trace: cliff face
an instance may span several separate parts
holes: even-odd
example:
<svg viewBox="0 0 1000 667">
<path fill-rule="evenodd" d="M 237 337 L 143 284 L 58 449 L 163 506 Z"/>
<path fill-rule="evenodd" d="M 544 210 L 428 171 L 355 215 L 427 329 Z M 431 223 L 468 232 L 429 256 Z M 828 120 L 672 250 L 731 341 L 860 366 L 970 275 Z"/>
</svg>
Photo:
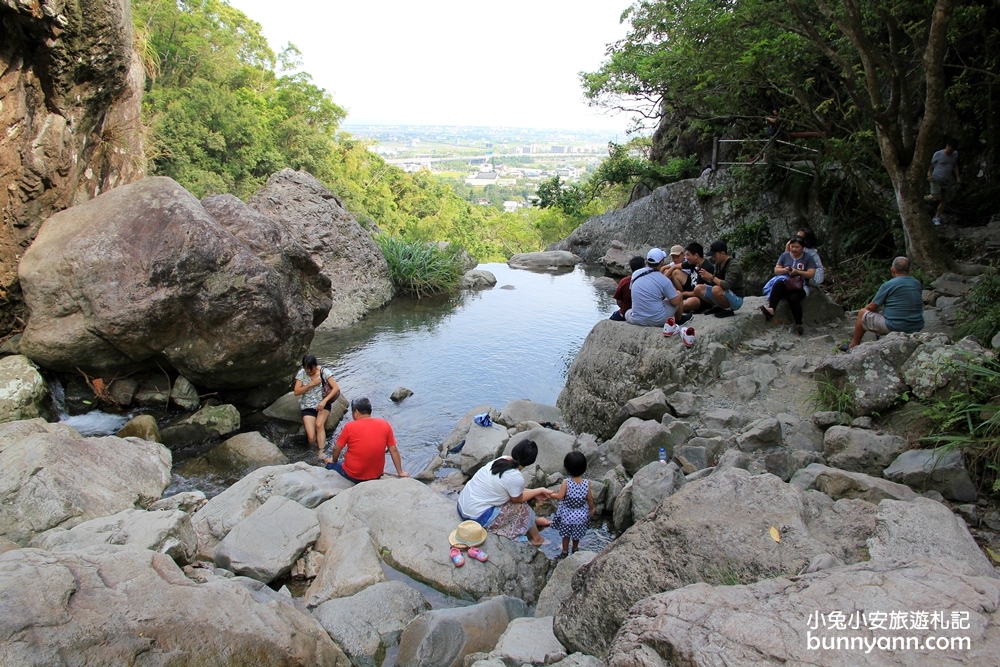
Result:
<svg viewBox="0 0 1000 667">
<path fill-rule="evenodd" d="M 129 0 L 0 0 L 0 237 L 0 336 L 26 317 L 16 273 L 20 259 L 44 220 L 54 213 L 91 198 L 108 189 L 146 175 L 140 116 L 144 74 L 134 50 Z"/>
</svg>

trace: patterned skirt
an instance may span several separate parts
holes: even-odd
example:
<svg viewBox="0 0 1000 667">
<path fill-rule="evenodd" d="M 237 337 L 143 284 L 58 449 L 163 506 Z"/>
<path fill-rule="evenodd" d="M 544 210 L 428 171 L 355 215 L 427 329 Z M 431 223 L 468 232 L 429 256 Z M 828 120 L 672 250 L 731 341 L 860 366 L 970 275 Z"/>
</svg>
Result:
<svg viewBox="0 0 1000 667">
<path fill-rule="evenodd" d="M 533 511 L 527 503 L 518 503 L 508 502 L 501 506 L 499 515 L 487 526 L 487 530 L 495 534 L 515 540 L 528 532 L 535 522 L 535 516 Z"/>
</svg>

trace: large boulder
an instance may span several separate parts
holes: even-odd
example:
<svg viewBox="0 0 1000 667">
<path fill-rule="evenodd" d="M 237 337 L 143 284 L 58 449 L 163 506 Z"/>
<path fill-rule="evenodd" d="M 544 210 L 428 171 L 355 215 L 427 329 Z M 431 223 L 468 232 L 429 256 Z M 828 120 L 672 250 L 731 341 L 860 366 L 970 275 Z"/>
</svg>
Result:
<svg viewBox="0 0 1000 667">
<path fill-rule="evenodd" d="M 3 74 L 0 132 L 0 192 L 4 193 L 0 234 L 0 290 L 5 305 L 0 310 L 0 336 L 12 329 L 17 318 L 28 319 L 17 280 L 18 262 L 45 219 L 56 212 L 145 175 L 146 163 L 143 146 L 145 136 L 140 113 L 145 79 L 143 65 L 135 48 L 130 3 L 114 0 L 68 0 L 60 3 L 30 2 L 0 2 L 0 24 L 4 25 L 0 49 L 0 70 Z"/>
<path fill-rule="evenodd" d="M 574 591 L 555 615 L 555 634 L 568 649 L 603 657 L 632 605 L 645 597 L 698 582 L 745 583 L 801 571 L 815 555 L 828 553 L 848 563 L 861 560 L 866 540 L 875 530 L 875 506 L 859 500 L 833 501 L 819 493 L 805 493 L 769 474 L 753 476 L 741 469 L 729 468 L 688 484 L 618 538 L 574 577 Z M 773 526 L 781 542 L 770 535 Z"/>
<path fill-rule="evenodd" d="M 309 608 L 316 607 L 332 599 L 352 596 L 370 586 L 387 580 L 368 529 L 362 528 L 343 535 L 326 554 L 315 578 L 305 594 L 304 601 Z"/>
<path fill-rule="evenodd" d="M 128 373 L 163 359 L 197 386 L 210 388 L 251 387 L 291 374 L 312 340 L 314 328 L 329 311 L 328 284 L 304 249 L 278 223 L 258 213 L 231 195 L 214 196 L 201 203 L 170 178 L 156 177 L 111 190 L 96 198 L 57 214 L 46 221 L 22 259 L 18 275 L 31 316 L 21 341 L 21 352 L 42 366 L 68 372 L 82 371 L 97 377 Z"/>
<path fill-rule="evenodd" d="M 343 536 L 360 528 L 367 528 L 383 559 L 393 567 L 450 595 L 470 599 L 501 594 L 517 596 L 529 603 L 534 602 L 543 586 L 549 560 L 532 546 L 490 534 L 483 548 L 489 555 L 488 567 L 454 567 L 449 556 L 448 536 L 460 521 L 454 502 L 435 492 L 416 480 L 391 478 L 362 483 L 324 503 L 316 510 L 323 530 L 315 549 L 328 553 Z"/>
<path fill-rule="evenodd" d="M 316 618 L 348 656 L 355 667 L 380 667 L 387 648 L 397 645 L 402 632 L 417 615 L 430 607 L 418 591 L 402 582 L 393 581 L 374 584 L 350 597 L 334 599 L 324 603 L 313 613 Z"/>
<path fill-rule="evenodd" d="M 835 500 L 843 498 L 857 498 L 875 504 L 887 499 L 908 501 L 918 497 L 908 486 L 858 472 L 852 472 L 826 466 L 819 463 L 813 463 L 793 473 L 789 483 L 805 491 L 811 489 L 821 491 Z"/>
<path fill-rule="evenodd" d="M 556 407 L 524 399 L 510 401 L 502 410 L 496 421 L 504 426 L 513 427 L 522 422 L 535 422 L 541 424 L 547 423 L 556 425 L 563 424 L 562 412 Z"/>
<path fill-rule="evenodd" d="M 975 502 L 978 496 L 976 488 L 966 467 L 962 452 L 957 450 L 948 451 L 940 449 L 918 449 L 905 451 L 896 458 L 882 473 L 886 479 L 903 484 L 919 491 L 937 490 L 946 499 L 961 502 Z"/>
<path fill-rule="evenodd" d="M 1000 586 L 996 580 L 955 571 L 947 562 L 906 558 L 902 561 L 876 560 L 800 576 L 784 576 L 745 586 L 713 586 L 699 584 L 653 596 L 635 604 L 607 656 L 607 667 L 645 667 L 681 664 L 691 667 L 801 665 L 848 665 L 862 667 L 892 667 L 903 664 L 923 667 L 993 664 L 1000 653 Z M 968 620 L 968 629 L 909 629 L 917 611 L 940 612 L 950 625 L 953 612 Z M 921 648 L 928 633 L 948 638 L 968 637 L 970 641 L 958 650 L 943 651 Z M 888 614 L 902 610 L 907 620 L 903 630 L 889 629 Z M 833 611 L 843 611 L 844 630 L 837 630 L 827 619 Z M 891 650 L 894 642 L 909 636 L 916 637 L 917 647 L 898 644 L 907 650 Z M 884 629 L 868 627 L 874 618 Z M 853 630 L 856 617 L 860 630 Z"/>
<path fill-rule="evenodd" d="M 336 472 L 301 462 L 287 465 L 260 468 L 252 472 L 206 503 L 191 519 L 198 538 L 199 557 L 214 561 L 217 546 L 238 523 L 253 513 L 272 496 L 282 496 L 295 501 L 307 508 L 314 508 L 330 498 L 354 485 Z"/>
<path fill-rule="evenodd" d="M 270 176 L 266 187 L 251 197 L 250 205 L 280 224 L 309 254 L 329 283 L 325 293 L 333 300 L 328 316 L 315 323 L 322 328 L 334 328 L 348 325 L 391 300 L 395 292 L 386 261 L 372 237 L 347 210 L 339 198 L 328 190 L 311 174 L 286 168 Z"/>
<path fill-rule="evenodd" d="M 666 426 L 657 421 L 639 419 L 634 417 L 626 420 L 618 429 L 614 436 L 605 443 L 606 453 L 610 461 L 615 464 L 621 464 L 629 475 L 633 475 L 643 466 L 658 459 L 660 449 L 664 449 L 667 461 L 673 456 L 674 447 L 681 445 L 694 434 L 693 428 L 683 428 L 684 422 L 672 422 Z"/>
<path fill-rule="evenodd" d="M 474 419 L 478 414 L 488 413 L 494 422 L 498 419 L 499 414 L 492 406 L 486 405 L 481 405 L 468 410 L 460 419 L 451 432 L 440 445 L 440 452 L 442 457 L 447 456 L 448 452 L 462 443 L 470 429 L 475 424 Z"/>
<path fill-rule="evenodd" d="M 545 251 L 539 252 L 513 254 L 507 263 L 510 267 L 516 269 L 524 269 L 538 271 L 550 271 L 571 270 L 579 263 L 583 261 L 581 257 L 569 252 L 561 251 Z"/>
<path fill-rule="evenodd" d="M 882 413 L 892 406 L 909 387 L 903 377 L 903 366 L 920 345 L 940 346 L 950 341 L 944 334 L 921 333 L 909 334 L 894 332 L 876 341 L 864 343 L 852 349 L 850 354 L 843 354 L 830 357 L 820 363 L 813 374 L 814 379 L 828 383 L 837 391 L 844 392 L 853 403 L 858 414 Z"/>
<path fill-rule="evenodd" d="M 423 613 L 407 626 L 402 634 L 396 664 L 400 667 L 462 667 L 464 657 L 473 653 L 491 651 L 512 620 L 526 616 L 529 610 L 523 600 L 507 596 L 498 596 L 471 606 L 448 609 L 438 609 Z"/>
<path fill-rule="evenodd" d="M 682 488 L 685 482 L 684 475 L 675 462 L 665 463 L 656 461 L 646 465 L 636 472 L 631 482 L 631 518 L 633 523 L 649 515 L 657 505 Z"/>
<path fill-rule="evenodd" d="M 592 433 L 603 439 L 611 438 L 619 422 L 619 412 L 628 400 L 653 388 L 694 381 L 703 384 L 718 375 L 719 366 L 741 340 L 758 335 L 765 324 L 758 308 L 763 298 L 748 297 L 743 307 L 731 318 L 707 318 L 695 323 L 697 340 L 693 348 L 687 348 L 675 337 L 664 337 L 659 327 L 641 327 L 603 319 L 594 326 L 574 360 L 557 403 L 569 425 L 578 432 Z"/>
<path fill-rule="evenodd" d="M 573 448 L 576 440 L 574 436 L 563 432 L 541 427 L 536 427 L 512 436 L 503 450 L 503 455 L 509 455 L 515 446 L 524 440 L 533 440 L 539 449 L 535 465 L 544 472 L 546 476 L 555 473 L 567 474 L 563 466 L 565 457 Z"/>
<path fill-rule="evenodd" d="M 228 439 L 208 452 L 205 456 L 209 463 L 227 467 L 246 469 L 287 464 L 288 460 L 278 447 L 266 439 L 257 431 L 238 434 Z"/>
<path fill-rule="evenodd" d="M 567 656 L 566 650 L 553 634 L 551 616 L 544 617 L 526 617 L 515 619 L 510 623 L 494 649 L 490 653 L 490 657 L 500 660 L 503 665 L 548 665 L 561 660 Z"/>
<path fill-rule="evenodd" d="M 465 438 L 465 444 L 460 453 L 460 467 L 463 474 L 471 477 L 484 465 L 490 462 L 499 456 L 509 438 L 506 430 L 496 426 L 485 427 L 477 424 L 471 424 Z"/>
<path fill-rule="evenodd" d="M 163 444 L 172 449 L 179 449 L 216 440 L 239 430 L 241 422 L 240 414 L 237 408 L 230 404 L 208 406 L 172 425 L 162 429 L 160 433 Z"/>
<path fill-rule="evenodd" d="M 187 564 L 196 554 L 197 540 L 191 524 L 190 515 L 180 510 L 152 511 L 129 509 L 113 515 L 89 520 L 70 529 L 56 528 L 49 530 L 32 540 L 31 546 L 51 551 L 68 551 L 101 544 L 126 545 L 154 551 L 168 555 L 180 564 Z"/>
<path fill-rule="evenodd" d="M 85 438 L 68 426 L 37 419 L 0 424 L 0 504 L 4 509 L 0 514 L 0 536 L 25 546 L 38 534 L 55 527 L 70 528 L 90 519 L 111 515 L 126 509 L 146 507 L 160 496 L 170 482 L 171 454 L 163 445 L 133 438 L 97 437 Z"/>
<path fill-rule="evenodd" d="M 294 563 L 319 535 L 319 523 L 315 512 L 281 496 L 272 496 L 263 505 L 234 527 L 220 543 L 216 551 L 215 562 L 219 566 L 262 582 L 267 583 L 288 573 Z"/>
<path fill-rule="evenodd" d="M 827 430 L 824 436 L 823 455 L 829 465 L 846 470 L 865 473 L 874 476 L 880 476 L 882 472 L 895 458 L 908 449 L 909 445 L 904 438 L 890 434 L 879 434 L 866 429 L 837 426 L 833 426 Z"/>
<path fill-rule="evenodd" d="M 47 416 L 50 412 L 49 407 L 50 399 L 48 387 L 38 370 L 26 356 L 14 355 L 0 358 L 0 423 L 5 422 L 38 418 Z"/>
<path fill-rule="evenodd" d="M 292 392 L 288 392 L 274 401 L 263 410 L 263 414 L 269 418 L 296 423 L 302 423 L 301 407 L 299 400 Z M 329 404 L 330 410 L 325 425 L 327 434 L 332 434 L 349 409 L 349 403 L 343 394 Z"/>
<path fill-rule="evenodd" d="M 65 664 L 68 656 L 79 665 L 184 665 L 192 667 L 245 666 L 250 655 L 254 665 L 280 667 L 323 665 L 333 667 L 351 667 L 348 659 L 314 618 L 294 607 L 292 600 L 248 579 L 209 576 L 205 583 L 194 584 L 167 555 L 128 547 L 104 545 L 77 551 L 51 552 L 34 549 L 20 549 L 0 555 L 0 598 L 3 602 L 3 633 L 0 645 L 0 664 L 38 666 Z"/>
<path fill-rule="evenodd" d="M 967 372 L 959 365 L 981 363 L 993 355 L 980 346 L 974 338 L 968 337 L 951 346 L 946 338 L 942 336 L 928 340 L 915 351 L 901 368 L 903 378 L 914 394 L 920 398 L 927 399 L 934 395 L 938 390 L 949 387 L 949 393 L 968 391 Z"/>
<path fill-rule="evenodd" d="M 571 594 L 572 590 L 571 584 L 573 577 L 580 568 L 590 562 L 598 554 L 590 551 L 577 551 L 558 562 L 544 589 L 539 596 L 534 615 L 537 617 L 552 616 L 556 613 L 563 600 Z"/>
</svg>

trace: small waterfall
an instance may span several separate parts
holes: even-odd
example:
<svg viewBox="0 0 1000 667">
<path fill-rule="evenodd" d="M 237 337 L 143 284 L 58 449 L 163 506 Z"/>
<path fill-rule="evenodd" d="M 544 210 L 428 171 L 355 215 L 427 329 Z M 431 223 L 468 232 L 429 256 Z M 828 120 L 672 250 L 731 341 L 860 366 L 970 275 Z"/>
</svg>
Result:
<svg viewBox="0 0 1000 667">
<path fill-rule="evenodd" d="M 50 375 L 47 380 L 47 383 L 52 401 L 53 407 L 60 421 L 63 420 L 69 416 L 66 408 L 65 397 L 65 389 L 59 379 Z"/>
<path fill-rule="evenodd" d="M 124 426 L 132 416 L 111 414 L 98 410 L 94 410 L 81 415 L 70 416 L 66 407 L 65 388 L 58 378 L 50 377 L 47 382 L 52 400 L 53 408 L 57 415 L 59 421 L 73 428 L 83 436 L 101 436 L 114 434 Z"/>
</svg>

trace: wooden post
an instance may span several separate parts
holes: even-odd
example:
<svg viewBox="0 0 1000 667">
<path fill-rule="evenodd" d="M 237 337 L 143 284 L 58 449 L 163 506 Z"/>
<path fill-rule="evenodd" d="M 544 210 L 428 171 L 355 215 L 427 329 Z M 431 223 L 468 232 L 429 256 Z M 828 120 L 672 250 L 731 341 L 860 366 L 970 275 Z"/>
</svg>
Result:
<svg viewBox="0 0 1000 667">
<path fill-rule="evenodd" d="M 717 136 L 713 140 L 713 145 L 711 167 L 714 174 L 717 168 L 718 158 L 719 140 Z"/>
</svg>

